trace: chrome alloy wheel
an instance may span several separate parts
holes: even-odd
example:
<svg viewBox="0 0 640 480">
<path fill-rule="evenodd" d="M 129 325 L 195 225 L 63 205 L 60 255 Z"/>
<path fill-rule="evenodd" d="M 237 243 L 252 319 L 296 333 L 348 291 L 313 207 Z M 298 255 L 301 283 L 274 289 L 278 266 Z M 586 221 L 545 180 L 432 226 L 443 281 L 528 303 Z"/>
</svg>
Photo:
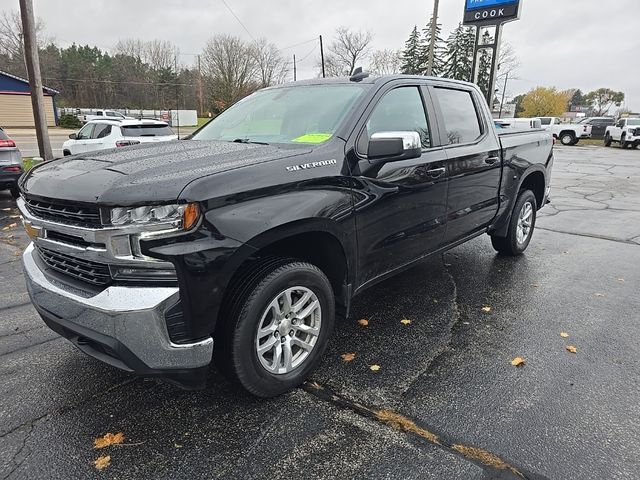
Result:
<svg viewBox="0 0 640 480">
<path fill-rule="evenodd" d="M 518 217 L 517 227 L 516 234 L 516 239 L 519 245 L 523 245 L 526 241 L 531 231 L 533 218 L 533 207 L 530 202 L 526 202 L 522 207 Z"/>
<path fill-rule="evenodd" d="M 303 286 L 295 286 L 280 293 L 269 303 L 262 315 L 258 327 L 255 344 L 256 352 L 261 364 L 268 372 L 278 375 L 287 374 L 299 367 L 309 356 L 317 342 L 321 330 L 322 313 L 320 303 L 315 293 Z"/>
</svg>

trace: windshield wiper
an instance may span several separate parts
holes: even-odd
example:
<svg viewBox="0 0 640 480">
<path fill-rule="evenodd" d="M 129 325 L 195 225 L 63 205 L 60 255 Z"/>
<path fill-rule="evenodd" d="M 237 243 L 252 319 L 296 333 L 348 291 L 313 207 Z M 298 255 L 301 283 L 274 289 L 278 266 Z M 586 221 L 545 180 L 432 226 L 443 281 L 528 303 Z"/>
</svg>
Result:
<svg viewBox="0 0 640 480">
<path fill-rule="evenodd" d="M 234 140 L 231 142 L 236 143 L 252 144 L 265 145 L 269 145 L 269 144 L 265 142 L 253 141 L 247 138 L 238 138 Z"/>
</svg>

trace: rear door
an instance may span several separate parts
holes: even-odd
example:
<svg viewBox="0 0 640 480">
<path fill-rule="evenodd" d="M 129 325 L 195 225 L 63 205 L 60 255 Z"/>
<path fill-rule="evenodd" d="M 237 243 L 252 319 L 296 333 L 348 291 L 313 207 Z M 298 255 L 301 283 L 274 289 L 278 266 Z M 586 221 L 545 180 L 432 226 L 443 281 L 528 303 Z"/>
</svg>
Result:
<svg viewBox="0 0 640 480">
<path fill-rule="evenodd" d="M 112 129 L 112 125 L 104 123 L 96 123 L 94 128 L 91 134 L 90 138 L 84 141 L 84 152 L 96 151 L 112 147 L 116 145 L 106 145 L 105 142 L 108 141 L 108 138 L 111 133 Z"/>
<path fill-rule="evenodd" d="M 445 230 L 446 182 L 445 153 L 438 143 L 437 126 L 428 90 L 419 83 L 407 85 L 403 83 L 389 86 L 379 92 L 366 113 L 364 125 L 359 126 L 355 148 L 360 167 L 364 166 L 355 177 L 356 182 L 354 191 L 359 253 L 358 284 L 362 285 L 419 258 L 441 246 Z M 369 138 L 376 132 L 416 131 L 420 134 L 422 145 L 422 152 L 419 158 L 379 164 L 370 169 L 366 154 Z"/>
<path fill-rule="evenodd" d="M 500 186 L 502 167 L 500 147 L 493 125 L 486 123 L 489 113 L 485 103 L 475 89 L 458 85 L 452 86 L 445 85 L 432 87 L 432 96 L 442 122 L 440 135 L 448 142 L 445 146 L 447 175 L 449 179 L 447 203 L 447 227 L 445 237 L 445 244 L 451 244 L 487 227 L 498 211 Z"/>
</svg>

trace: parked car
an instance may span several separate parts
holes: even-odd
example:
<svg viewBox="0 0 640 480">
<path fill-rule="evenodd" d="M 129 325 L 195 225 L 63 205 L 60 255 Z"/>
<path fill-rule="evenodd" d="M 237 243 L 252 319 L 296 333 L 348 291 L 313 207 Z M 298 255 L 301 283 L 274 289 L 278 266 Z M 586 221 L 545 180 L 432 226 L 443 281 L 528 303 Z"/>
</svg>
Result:
<svg viewBox="0 0 640 480">
<path fill-rule="evenodd" d="M 539 117 L 543 128 L 549 131 L 564 145 L 576 145 L 580 139 L 591 138 L 592 129 L 591 125 L 575 124 L 570 124 L 562 123 L 560 119 L 555 117 Z"/>
<path fill-rule="evenodd" d="M 547 203 L 553 160 L 552 135 L 542 130 L 496 132 L 486 100 L 477 86 L 465 82 L 423 77 L 396 76 L 369 78 L 363 72 L 346 79 L 317 79 L 264 89 L 239 102 L 197 131 L 190 140 L 93 153 L 84 163 L 81 155 L 37 166 L 20 181 L 22 196 L 18 204 L 33 242 L 24 253 L 25 276 L 32 301 L 47 325 L 90 355 L 128 371 L 166 378 L 186 388 L 203 387 L 212 357 L 225 374 L 255 395 L 269 398 L 299 385 L 318 366 L 337 317 L 348 316 L 353 296 L 420 261 L 487 232 L 499 253 L 516 256 L 524 252 L 532 239 L 537 211 Z"/>
<path fill-rule="evenodd" d="M 591 134 L 591 138 L 601 139 L 604 138 L 605 133 L 607 126 L 613 126 L 615 123 L 615 119 L 612 117 L 588 117 L 579 121 L 577 125 L 591 125 L 592 129 Z"/>
<path fill-rule="evenodd" d="M 640 145 L 640 118 L 621 118 L 614 126 L 610 126 L 606 128 L 604 140 L 604 145 L 608 147 L 614 142 L 618 143 L 623 150 L 630 146 L 635 149 Z"/>
<path fill-rule="evenodd" d="M 0 190 L 9 190 L 12 196 L 16 199 L 19 195 L 19 191 L 17 185 L 17 181 L 23 172 L 23 163 L 21 153 L 13 140 L 9 138 L 2 128 L 0 128 Z"/>
<path fill-rule="evenodd" d="M 110 110 L 98 110 L 93 114 L 88 114 L 80 115 L 79 119 L 85 123 L 94 120 L 103 119 L 126 120 L 132 120 L 135 118 L 126 116 L 116 111 Z"/>
<path fill-rule="evenodd" d="M 152 120 L 92 120 L 83 126 L 78 132 L 69 135 L 69 139 L 63 143 L 63 152 L 65 156 L 144 143 L 153 143 L 170 141 L 178 138 L 166 123 Z"/>
</svg>

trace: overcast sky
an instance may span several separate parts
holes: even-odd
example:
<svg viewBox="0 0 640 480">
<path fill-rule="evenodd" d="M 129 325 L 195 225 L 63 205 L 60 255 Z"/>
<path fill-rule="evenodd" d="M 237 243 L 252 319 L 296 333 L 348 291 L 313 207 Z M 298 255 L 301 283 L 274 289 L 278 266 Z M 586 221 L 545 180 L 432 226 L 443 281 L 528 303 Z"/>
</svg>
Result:
<svg viewBox="0 0 640 480">
<path fill-rule="evenodd" d="M 308 78 L 316 75 L 315 65 L 320 51 L 313 42 L 287 48 L 323 35 L 327 44 L 337 26 L 370 30 L 374 35 L 374 49 L 401 49 L 415 23 L 421 28 L 427 21 L 433 7 L 433 0 L 350 0 L 226 0 L 249 32 L 248 34 L 220 0 L 66 0 L 62 1 L 34 0 L 36 15 L 44 19 L 47 34 L 64 46 L 73 42 L 112 48 L 120 38 L 165 39 L 174 42 L 183 54 L 180 61 L 185 64 L 193 64 L 193 57 L 186 54 L 199 52 L 210 36 L 219 33 L 229 33 L 246 39 L 266 37 L 289 55 L 295 54 L 300 61 L 298 78 Z M 506 25 L 502 38 L 513 46 L 521 64 L 516 76 L 520 77 L 508 87 L 508 96 L 523 93 L 537 86 L 555 86 L 560 89 L 579 88 L 586 92 L 599 87 L 608 87 L 625 92 L 627 98 L 624 106 L 640 112 L 640 63 L 638 59 L 640 21 L 638 0 L 523 0 L 521 20 Z M 444 38 L 461 19 L 465 0 L 440 0 L 440 16 Z M 18 0 L 2 0 L 1 9 L 18 8 Z"/>
</svg>

